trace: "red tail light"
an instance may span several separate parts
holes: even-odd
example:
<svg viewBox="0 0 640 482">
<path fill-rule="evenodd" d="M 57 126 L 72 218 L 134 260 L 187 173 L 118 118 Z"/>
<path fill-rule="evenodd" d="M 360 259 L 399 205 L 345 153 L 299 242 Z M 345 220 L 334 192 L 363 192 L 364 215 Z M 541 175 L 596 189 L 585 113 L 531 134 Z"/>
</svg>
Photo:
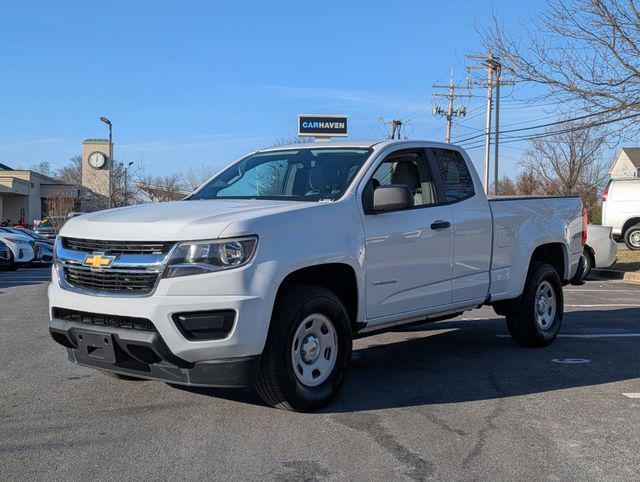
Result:
<svg viewBox="0 0 640 482">
<path fill-rule="evenodd" d="M 602 196 L 602 202 L 606 202 L 609 191 L 609 185 L 607 185 L 603 191 Z"/>
<path fill-rule="evenodd" d="M 587 209 L 583 206 L 582 213 L 582 243 L 583 247 L 586 244 L 587 238 L 588 223 L 587 222 Z"/>
</svg>

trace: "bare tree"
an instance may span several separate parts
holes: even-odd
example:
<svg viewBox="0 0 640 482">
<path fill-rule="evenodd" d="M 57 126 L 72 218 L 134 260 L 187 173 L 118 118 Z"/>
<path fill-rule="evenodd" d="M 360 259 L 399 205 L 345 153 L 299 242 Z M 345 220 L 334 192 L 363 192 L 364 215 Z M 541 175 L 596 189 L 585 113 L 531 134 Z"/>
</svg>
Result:
<svg viewBox="0 0 640 482">
<path fill-rule="evenodd" d="M 545 191 L 543 186 L 538 182 L 534 173 L 531 169 L 527 169 L 519 174 L 515 181 L 517 194 L 522 195 L 543 195 Z"/>
<path fill-rule="evenodd" d="M 184 175 L 184 179 L 183 182 L 185 189 L 192 191 L 196 190 L 199 187 L 216 174 L 218 172 L 217 168 L 204 164 L 199 168 L 189 168 Z"/>
<path fill-rule="evenodd" d="M 54 177 L 67 184 L 78 186 L 82 186 L 82 156 L 78 155 L 70 158 L 68 164 L 62 167 L 56 171 Z"/>
<path fill-rule="evenodd" d="M 72 193 L 67 192 L 64 188 L 61 188 L 44 200 L 46 213 L 57 233 L 68 219 L 68 215 L 77 209 L 78 205 L 78 199 L 74 197 Z"/>
<path fill-rule="evenodd" d="M 516 79 L 540 84 L 545 87 L 545 95 L 554 97 L 568 105 L 579 105 L 592 114 L 607 111 L 609 119 L 620 117 L 622 111 L 632 111 L 634 116 L 640 109 L 640 9 L 635 0 L 549 0 L 544 12 L 523 25 L 522 34 L 519 38 L 511 35 L 512 27 L 503 28 L 496 19 L 493 27 L 480 31 L 486 48 L 500 57 L 513 68 L 513 74 Z M 638 123 L 626 118 L 626 126 L 638 129 Z"/>
<path fill-rule="evenodd" d="M 45 176 L 52 177 L 54 174 L 48 161 L 44 161 L 39 163 L 32 165 L 29 169 Z"/>
<path fill-rule="evenodd" d="M 580 195 L 585 206 L 592 212 L 597 205 L 597 193 L 607 177 L 606 166 L 602 159 L 602 148 L 605 143 L 607 133 L 599 128 L 591 127 L 587 124 L 572 122 L 570 128 L 562 131 L 549 131 L 548 135 L 534 138 L 521 163 L 530 179 L 543 194 L 566 195 Z"/>
<path fill-rule="evenodd" d="M 185 188 L 184 182 L 182 178 L 179 174 L 170 174 L 161 176 L 143 176 L 136 182 L 136 186 L 146 195 L 150 202 L 163 202 L 174 201 L 182 199 L 189 194 L 189 190 Z"/>
<path fill-rule="evenodd" d="M 497 195 L 504 196 L 510 196 L 518 194 L 516 183 L 510 178 L 506 176 L 503 176 L 498 183 Z"/>
<path fill-rule="evenodd" d="M 307 144 L 315 142 L 314 138 L 310 137 L 290 136 L 285 136 L 283 137 L 275 138 L 273 142 L 273 147 L 284 146 L 282 145 L 301 144 Z"/>
</svg>

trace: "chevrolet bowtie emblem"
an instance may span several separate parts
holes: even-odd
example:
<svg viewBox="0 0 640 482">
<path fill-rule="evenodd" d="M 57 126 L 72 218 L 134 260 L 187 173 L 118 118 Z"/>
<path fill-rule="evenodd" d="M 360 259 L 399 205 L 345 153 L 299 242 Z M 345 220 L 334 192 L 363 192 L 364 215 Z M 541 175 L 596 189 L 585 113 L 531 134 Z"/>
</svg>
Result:
<svg viewBox="0 0 640 482">
<path fill-rule="evenodd" d="M 94 253 L 86 256 L 83 264 L 90 267 L 94 269 L 108 268 L 116 257 L 117 256 L 107 256 L 103 253 Z"/>
</svg>

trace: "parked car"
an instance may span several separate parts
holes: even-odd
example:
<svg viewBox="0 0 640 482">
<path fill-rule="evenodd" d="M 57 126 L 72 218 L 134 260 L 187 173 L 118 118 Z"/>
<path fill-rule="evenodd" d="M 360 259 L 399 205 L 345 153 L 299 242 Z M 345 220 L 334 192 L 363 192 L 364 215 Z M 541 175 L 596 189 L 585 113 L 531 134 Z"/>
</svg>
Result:
<svg viewBox="0 0 640 482">
<path fill-rule="evenodd" d="M 62 225 L 67 218 L 59 216 L 57 217 L 47 217 L 42 220 L 34 230 L 38 234 L 48 239 L 53 240 L 58 235 L 56 227 Z"/>
<path fill-rule="evenodd" d="M 585 279 L 593 268 L 606 268 L 612 266 L 617 260 L 617 245 L 612 236 L 612 227 L 590 224 L 588 227 L 586 244 L 583 251 L 582 272 L 579 278 Z"/>
<path fill-rule="evenodd" d="M 11 253 L 7 245 L 2 241 L 0 241 L 0 270 L 10 270 L 12 266 L 10 259 Z"/>
<path fill-rule="evenodd" d="M 49 264 L 53 262 L 53 250 L 54 240 L 45 238 L 32 230 L 24 228 L 10 227 L 0 228 L 0 232 L 8 232 L 27 236 L 36 242 L 36 256 L 32 263 L 42 264 L 40 263 Z"/>
<path fill-rule="evenodd" d="M 623 240 L 629 249 L 636 250 L 640 250 L 640 178 L 630 178 L 626 179 L 614 179 L 610 180 L 603 193 L 602 214 L 602 225 L 613 227 L 612 234 L 617 241 Z"/>
<path fill-rule="evenodd" d="M 351 361 L 352 339 L 410 323 L 442 320 L 488 304 L 505 317 L 509 332 L 517 344 L 533 347 L 548 346 L 557 336 L 563 317 L 563 287 L 577 272 L 587 232 L 586 214 L 578 197 L 507 197 L 488 200 L 471 161 L 463 149 L 447 144 L 416 141 L 386 141 L 382 142 L 305 144 L 257 151 L 228 167 L 183 201 L 134 206 L 88 214 L 67 221 L 56 243 L 55 273 L 48 291 L 51 336 L 68 350 L 70 361 L 125 377 L 161 380 L 177 384 L 228 387 L 255 386 L 263 399 L 274 407 L 305 411 L 324 406 L 340 389 Z"/>
<path fill-rule="evenodd" d="M 53 239 L 45 238 L 45 237 L 37 233 L 33 230 L 27 228 L 15 227 L 4 227 L 0 229 L 0 231 L 7 231 L 12 232 L 16 234 L 20 234 L 25 235 L 31 238 L 35 241 L 48 244 L 53 247 L 55 240 Z"/>
<path fill-rule="evenodd" d="M 0 241 L 4 242 L 10 251 L 10 264 L 9 269 L 14 270 L 31 262 L 36 258 L 37 247 L 35 241 L 26 236 L 19 234 L 3 232 L 0 232 Z"/>
</svg>

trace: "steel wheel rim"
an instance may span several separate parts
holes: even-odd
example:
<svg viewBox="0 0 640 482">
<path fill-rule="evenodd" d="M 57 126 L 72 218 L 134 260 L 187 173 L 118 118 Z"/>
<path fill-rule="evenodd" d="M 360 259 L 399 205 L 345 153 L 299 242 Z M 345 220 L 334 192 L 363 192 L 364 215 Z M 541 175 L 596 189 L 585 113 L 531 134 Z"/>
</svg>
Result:
<svg viewBox="0 0 640 482">
<path fill-rule="evenodd" d="M 337 333 L 335 327 L 329 318 L 319 313 L 315 313 L 306 317 L 299 325 L 294 335 L 291 346 L 291 360 L 294 373 L 299 382 L 306 386 L 313 387 L 320 385 L 328 379 L 334 368 L 337 360 L 338 342 Z"/>
<path fill-rule="evenodd" d="M 632 233 L 629 237 L 630 243 L 631 244 L 635 247 L 640 247 L 640 230 L 637 230 Z"/>
<path fill-rule="evenodd" d="M 536 321 L 539 328 L 545 331 L 551 329 L 554 323 L 557 309 L 557 296 L 554 287 L 547 281 L 543 281 L 538 287 L 535 298 L 534 309 Z"/>
</svg>

